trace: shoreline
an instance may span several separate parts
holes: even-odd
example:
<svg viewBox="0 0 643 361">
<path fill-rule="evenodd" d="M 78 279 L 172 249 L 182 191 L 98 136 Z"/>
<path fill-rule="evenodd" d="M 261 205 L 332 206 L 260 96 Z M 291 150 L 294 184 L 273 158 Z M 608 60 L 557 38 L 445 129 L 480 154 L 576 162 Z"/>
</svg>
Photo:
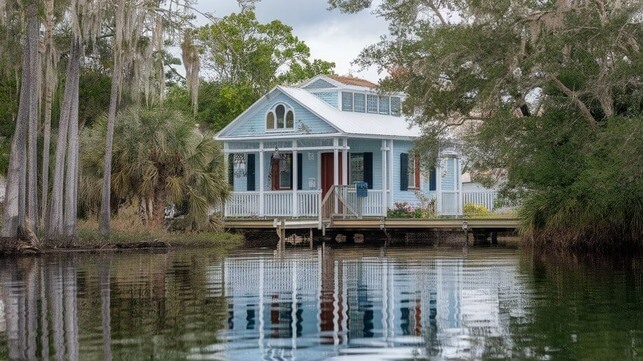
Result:
<svg viewBox="0 0 643 361">
<path fill-rule="evenodd" d="M 0 239 L 0 258 L 5 257 L 37 256 L 42 254 L 65 253 L 89 253 L 157 250 L 167 250 L 193 248 L 218 248 L 225 250 L 243 245 L 244 240 L 242 236 L 235 234 L 221 232 L 150 234 L 143 235 L 136 233 L 127 234 L 120 231 L 118 236 L 112 241 L 105 241 L 92 237 L 85 237 L 81 238 L 69 246 L 61 245 L 47 245 L 33 246 L 29 241 L 10 239 Z"/>
</svg>

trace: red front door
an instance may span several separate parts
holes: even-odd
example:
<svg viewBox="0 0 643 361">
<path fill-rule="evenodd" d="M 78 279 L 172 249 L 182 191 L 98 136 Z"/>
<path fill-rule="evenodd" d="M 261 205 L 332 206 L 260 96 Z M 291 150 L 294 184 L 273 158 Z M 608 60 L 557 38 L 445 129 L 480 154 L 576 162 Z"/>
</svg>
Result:
<svg viewBox="0 0 643 361">
<path fill-rule="evenodd" d="M 321 153 L 321 178 L 322 200 L 328 191 L 334 184 L 334 153 Z M 338 171 L 339 173 L 338 178 L 340 185 L 342 181 L 342 158 L 340 153 L 338 159 Z"/>
</svg>

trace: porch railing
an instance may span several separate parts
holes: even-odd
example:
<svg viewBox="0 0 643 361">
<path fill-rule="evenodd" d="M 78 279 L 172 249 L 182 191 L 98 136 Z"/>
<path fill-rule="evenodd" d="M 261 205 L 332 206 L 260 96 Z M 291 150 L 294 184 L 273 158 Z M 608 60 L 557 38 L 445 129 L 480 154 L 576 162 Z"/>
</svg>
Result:
<svg viewBox="0 0 643 361">
<path fill-rule="evenodd" d="M 328 221 L 334 218 L 360 218 L 363 216 L 381 216 L 385 215 L 385 210 L 382 204 L 383 191 L 379 190 L 368 190 L 367 197 L 357 197 L 356 189 L 354 185 L 334 185 L 328 192 L 322 201 L 320 219 L 323 221 Z"/>
<path fill-rule="evenodd" d="M 312 191 L 297 191 L 296 196 L 297 205 L 295 210 L 295 206 L 293 202 L 295 195 L 292 191 L 267 191 L 263 193 L 263 202 L 264 210 L 262 215 L 261 208 L 261 192 L 233 192 L 230 198 L 226 201 L 225 208 L 225 217 L 317 217 L 320 207 L 321 192 L 317 190 Z"/>
<path fill-rule="evenodd" d="M 260 192 L 233 192 L 230 198 L 225 203 L 225 217 L 254 217 L 259 216 L 260 210 L 259 204 L 260 200 Z"/>
<path fill-rule="evenodd" d="M 321 208 L 323 218 L 339 217 L 346 218 L 368 216 L 386 216 L 386 210 L 382 205 L 383 192 L 379 190 L 368 190 L 368 197 L 358 198 L 354 186 L 338 185 L 332 187 L 326 195 L 322 205 L 321 191 L 317 190 L 308 191 L 264 191 L 263 196 L 263 202 L 264 210 L 262 215 L 260 206 L 261 202 L 260 192 L 234 192 L 225 204 L 225 217 L 319 217 Z M 467 203 L 481 204 L 491 211 L 495 210 L 496 202 L 498 195 L 496 191 L 472 192 L 462 192 L 462 204 L 459 203 L 460 191 L 442 191 L 440 198 L 440 215 L 461 215 L 463 205 Z M 296 206 L 293 200 L 296 195 Z"/>
</svg>

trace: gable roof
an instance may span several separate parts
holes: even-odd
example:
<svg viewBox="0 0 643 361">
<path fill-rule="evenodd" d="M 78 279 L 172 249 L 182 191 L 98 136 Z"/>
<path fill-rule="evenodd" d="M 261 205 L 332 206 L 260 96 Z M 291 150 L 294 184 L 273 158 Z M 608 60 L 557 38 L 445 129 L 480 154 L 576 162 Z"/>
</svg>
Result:
<svg viewBox="0 0 643 361">
<path fill-rule="evenodd" d="M 337 81 L 345 85 L 358 86 L 374 89 L 378 87 L 378 85 L 367 80 L 350 76 L 329 75 L 328 77 Z"/>
<path fill-rule="evenodd" d="M 274 98 L 275 92 L 280 92 L 299 104 L 343 135 L 384 138 L 388 137 L 403 138 L 415 138 L 420 136 L 421 132 L 419 127 L 411 124 L 403 117 L 369 113 L 349 112 L 339 110 L 305 89 L 285 86 L 277 86 L 257 101 L 218 133 L 215 138 L 221 140 L 227 138 L 226 134 L 233 132 L 243 121 L 248 119 L 248 115 Z M 299 134 L 270 134 L 264 136 L 272 138 L 282 136 L 292 138 Z"/>
<path fill-rule="evenodd" d="M 410 124 L 404 117 L 367 113 L 341 111 L 325 102 L 313 94 L 303 89 L 283 86 L 278 86 L 283 92 L 309 110 L 345 134 L 350 135 L 403 137 L 414 138 L 420 136 L 421 132 L 418 126 Z"/>
<path fill-rule="evenodd" d="M 319 74 L 295 86 L 304 89 L 336 88 L 360 91 L 373 91 L 377 89 L 379 85 L 364 79 L 357 78 L 350 76 L 328 75 L 323 74 Z M 319 86 L 324 83 L 328 86 Z"/>
</svg>

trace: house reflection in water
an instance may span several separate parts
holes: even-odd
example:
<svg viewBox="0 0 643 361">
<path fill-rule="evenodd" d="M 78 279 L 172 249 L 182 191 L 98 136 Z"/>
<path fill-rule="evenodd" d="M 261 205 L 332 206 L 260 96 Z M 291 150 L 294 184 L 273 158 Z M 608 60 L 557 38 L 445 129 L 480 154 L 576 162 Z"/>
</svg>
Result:
<svg viewBox="0 0 643 361">
<path fill-rule="evenodd" d="M 365 350 L 376 353 L 393 351 L 401 356 L 407 355 L 430 354 L 445 357 L 476 357 L 484 348 L 477 336 L 484 338 L 509 334 L 499 317 L 501 304 L 511 302 L 510 295 L 516 293 L 499 294 L 498 290 L 519 287 L 516 283 L 515 263 L 493 268 L 464 267 L 464 259 L 455 257 L 439 259 L 424 257 L 420 260 L 389 258 L 384 255 L 358 258 L 343 257 L 331 249 L 319 250 L 315 253 L 275 255 L 255 255 L 244 258 L 237 257 L 225 259 L 219 270 L 211 269 L 209 284 L 220 284 L 224 296 L 229 299 L 227 329 L 219 335 L 228 343 L 223 351 L 227 359 L 242 359 L 258 348 L 265 359 L 274 356 L 319 359 L 321 355 L 330 356 L 341 354 L 361 353 Z"/>
</svg>

